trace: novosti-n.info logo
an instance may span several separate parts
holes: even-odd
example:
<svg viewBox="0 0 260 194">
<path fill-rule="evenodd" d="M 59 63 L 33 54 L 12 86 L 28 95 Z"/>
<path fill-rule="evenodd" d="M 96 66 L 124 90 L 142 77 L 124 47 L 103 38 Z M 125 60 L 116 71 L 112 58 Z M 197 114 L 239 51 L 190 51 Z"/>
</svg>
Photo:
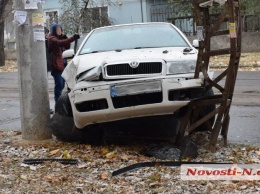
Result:
<svg viewBox="0 0 260 194">
<path fill-rule="evenodd" d="M 260 180 L 260 164 L 202 164 L 204 165 L 196 164 L 184 164 L 182 165 L 181 166 L 181 179 L 184 180 Z"/>
</svg>

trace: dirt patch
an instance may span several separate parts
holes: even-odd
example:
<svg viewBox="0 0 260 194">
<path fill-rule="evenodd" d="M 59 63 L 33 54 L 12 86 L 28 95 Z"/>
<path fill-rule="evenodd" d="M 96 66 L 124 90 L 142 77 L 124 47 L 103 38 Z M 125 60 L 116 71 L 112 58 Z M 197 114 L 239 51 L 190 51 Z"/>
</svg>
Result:
<svg viewBox="0 0 260 194">
<path fill-rule="evenodd" d="M 18 71 L 17 66 L 17 61 L 15 60 L 6 60 L 5 62 L 5 66 L 1 67 L 0 68 L 0 72 L 16 72 Z"/>
<path fill-rule="evenodd" d="M 239 67 L 239 71 L 260 71 L 260 53 L 258 52 L 254 53 L 242 53 L 241 55 Z M 211 70 L 221 70 L 227 68 L 229 61 L 230 55 L 224 55 L 220 56 L 216 56 L 211 58 L 210 61 L 210 66 Z"/>
<path fill-rule="evenodd" d="M 22 147 L 27 146 L 37 146 L 45 144 L 49 144 L 52 140 L 53 139 L 48 140 L 32 141 L 27 140 L 23 139 L 21 135 L 18 134 L 18 135 L 13 136 L 10 140 L 12 141 L 12 145 L 17 147 L 22 146 Z"/>
</svg>

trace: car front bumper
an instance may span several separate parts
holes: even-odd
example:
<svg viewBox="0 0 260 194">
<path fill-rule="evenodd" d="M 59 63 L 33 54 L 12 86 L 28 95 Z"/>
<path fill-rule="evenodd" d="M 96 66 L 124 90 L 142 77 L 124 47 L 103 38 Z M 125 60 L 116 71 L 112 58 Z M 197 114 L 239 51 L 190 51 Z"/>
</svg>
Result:
<svg viewBox="0 0 260 194">
<path fill-rule="evenodd" d="M 178 91 L 189 91 L 193 89 L 200 88 L 202 85 L 203 79 L 191 79 L 191 75 L 182 75 L 181 77 L 173 76 L 164 76 L 153 78 L 144 78 L 113 81 L 98 81 L 96 82 L 84 81 L 77 83 L 73 90 L 69 94 L 70 100 L 72 107 L 75 125 L 80 129 L 88 125 L 93 124 L 139 117 L 158 115 L 172 114 L 177 110 L 186 105 L 191 100 Z"/>
</svg>

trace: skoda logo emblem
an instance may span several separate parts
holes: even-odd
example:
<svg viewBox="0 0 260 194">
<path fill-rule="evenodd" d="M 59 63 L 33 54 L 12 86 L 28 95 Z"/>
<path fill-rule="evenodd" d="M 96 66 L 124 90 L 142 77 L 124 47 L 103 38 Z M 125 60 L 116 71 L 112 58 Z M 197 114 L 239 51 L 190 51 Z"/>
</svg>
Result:
<svg viewBox="0 0 260 194">
<path fill-rule="evenodd" d="M 135 61 L 133 61 L 129 63 L 130 67 L 135 68 L 137 68 L 139 66 L 139 62 Z"/>
</svg>

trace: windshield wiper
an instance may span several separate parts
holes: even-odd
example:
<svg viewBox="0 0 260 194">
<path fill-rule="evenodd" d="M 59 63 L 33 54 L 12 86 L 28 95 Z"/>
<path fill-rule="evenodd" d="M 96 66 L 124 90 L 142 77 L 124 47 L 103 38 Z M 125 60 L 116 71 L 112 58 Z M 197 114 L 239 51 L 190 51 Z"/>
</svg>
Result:
<svg viewBox="0 0 260 194">
<path fill-rule="evenodd" d="M 193 49 L 191 48 L 186 48 L 182 51 L 185 53 L 191 52 Z"/>
<path fill-rule="evenodd" d="M 150 48 L 159 48 L 157 47 L 136 47 L 133 49 L 137 49 Z"/>
<path fill-rule="evenodd" d="M 92 51 L 90 52 L 81 53 L 78 55 L 90 54 L 95 53 L 104 52 L 106 51 Z"/>
<path fill-rule="evenodd" d="M 91 51 L 93 52 L 89 52 L 92 53 L 97 53 L 101 51 Z"/>
</svg>

